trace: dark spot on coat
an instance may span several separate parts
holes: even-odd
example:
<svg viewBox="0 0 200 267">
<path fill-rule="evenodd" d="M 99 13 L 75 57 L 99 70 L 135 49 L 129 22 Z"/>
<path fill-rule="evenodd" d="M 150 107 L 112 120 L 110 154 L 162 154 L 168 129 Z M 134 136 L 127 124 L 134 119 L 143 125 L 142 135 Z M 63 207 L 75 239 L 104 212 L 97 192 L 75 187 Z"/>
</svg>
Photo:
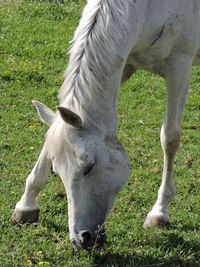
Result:
<svg viewBox="0 0 200 267">
<path fill-rule="evenodd" d="M 117 159 L 111 154 L 109 160 L 109 161 L 112 165 L 116 165 L 120 164 L 119 160 Z"/>
<path fill-rule="evenodd" d="M 115 149 L 123 153 L 125 153 L 124 147 L 123 146 L 120 142 L 115 134 L 107 134 L 109 135 L 105 135 L 104 139 L 104 143 L 107 144 L 105 145 L 112 149 Z"/>
<path fill-rule="evenodd" d="M 162 37 L 164 30 L 165 26 L 164 24 L 160 31 L 157 35 L 153 42 L 152 42 L 151 46 L 152 46 Z"/>
</svg>

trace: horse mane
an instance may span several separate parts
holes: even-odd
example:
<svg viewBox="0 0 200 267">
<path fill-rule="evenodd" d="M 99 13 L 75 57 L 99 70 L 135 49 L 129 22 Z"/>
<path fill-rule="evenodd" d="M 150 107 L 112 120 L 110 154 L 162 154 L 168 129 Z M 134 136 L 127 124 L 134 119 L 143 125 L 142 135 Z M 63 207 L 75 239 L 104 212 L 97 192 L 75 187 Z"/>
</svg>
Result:
<svg viewBox="0 0 200 267">
<path fill-rule="evenodd" d="M 98 0 L 100 1 L 94 1 L 89 4 L 87 4 L 84 10 L 78 27 L 75 32 L 69 51 L 70 56 L 67 69 L 66 68 L 65 75 L 65 81 L 59 92 L 59 97 L 61 101 L 65 99 L 70 89 L 72 89 L 75 85 L 76 78 L 80 72 L 82 60 L 85 55 L 86 51 L 86 43 L 92 30 L 93 29 L 97 19 L 98 13 L 103 4 L 103 0 Z"/>
<path fill-rule="evenodd" d="M 84 9 L 83 14 L 78 27 L 75 32 L 71 47 L 69 51 L 70 56 L 69 59 L 68 66 L 65 73 L 65 80 L 59 92 L 59 97 L 61 105 L 73 110 L 79 114 L 83 120 L 87 118 L 90 121 L 96 121 L 102 112 L 102 107 L 104 107 L 107 100 L 105 94 L 106 88 L 102 88 L 102 80 L 104 80 L 104 87 L 106 84 L 106 79 L 110 77 L 112 73 L 122 60 L 120 56 L 119 44 L 123 39 L 123 33 L 128 24 L 126 20 L 128 12 L 128 5 L 127 1 L 118 0 L 96 0 L 98 1 L 89 0 Z M 131 0 L 127 0 L 130 4 Z"/>
</svg>

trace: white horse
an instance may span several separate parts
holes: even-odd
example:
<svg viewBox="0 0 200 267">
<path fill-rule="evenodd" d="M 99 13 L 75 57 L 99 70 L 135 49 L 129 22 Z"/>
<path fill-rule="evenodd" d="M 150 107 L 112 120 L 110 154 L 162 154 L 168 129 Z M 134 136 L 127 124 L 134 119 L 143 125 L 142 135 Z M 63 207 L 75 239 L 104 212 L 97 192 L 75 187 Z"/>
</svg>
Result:
<svg viewBox="0 0 200 267">
<path fill-rule="evenodd" d="M 164 154 L 164 167 L 162 181 L 154 207 L 148 214 L 144 224 L 146 227 L 151 225 L 156 226 L 169 224 L 169 219 L 167 206 L 175 194 L 175 190 L 173 174 L 173 165 L 176 152 L 179 146 L 181 121 L 184 107 L 189 87 L 192 64 L 200 62 L 200 0 L 164 0 L 89 0 L 85 8 L 79 25 L 75 33 L 64 83 L 59 93 L 60 105 L 55 113 L 39 102 L 33 102 L 42 120 L 50 126 L 46 136 L 46 140 L 36 165 L 27 179 L 25 191 L 21 199 L 17 204 L 12 218 L 16 222 L 35 222 L 38 218 L 40 208 L 36 201 L 37 195 L 45 186 L 49 168 L 52 162 L 54 170 L 62 179 L 67 192 L 68 204 L 70 239 L 77 246 L 84 248 L 90 247 L 103 239 L 103 225 L 113 205 L 118 193 L 126 183 L 129 173 L 129 160 L 125 151 L 117 137 L 117 117 L 118 95 L 120 83 L 125 81 L 138 69 L 144 69 L 158 74 L 166 79 L 167 93 L 166 115 L 161 131 L 161 142 Z"/>
</svg>

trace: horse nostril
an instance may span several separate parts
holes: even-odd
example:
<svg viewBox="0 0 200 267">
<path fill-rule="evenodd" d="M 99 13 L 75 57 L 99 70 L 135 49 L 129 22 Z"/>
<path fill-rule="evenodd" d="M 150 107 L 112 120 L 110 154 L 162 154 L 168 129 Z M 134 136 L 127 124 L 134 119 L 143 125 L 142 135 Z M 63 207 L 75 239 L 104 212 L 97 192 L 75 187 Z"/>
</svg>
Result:
<svg viewBox="0 0 200 267">
<path fill-rule="evenodd" d="M 87 230 L 83 230 L 79 232 L 79 238 L 81 242 L 82 245 L 86 246 L 91 244 L 93 239 L 93 236 L 91 232 Z"/>
</svg>

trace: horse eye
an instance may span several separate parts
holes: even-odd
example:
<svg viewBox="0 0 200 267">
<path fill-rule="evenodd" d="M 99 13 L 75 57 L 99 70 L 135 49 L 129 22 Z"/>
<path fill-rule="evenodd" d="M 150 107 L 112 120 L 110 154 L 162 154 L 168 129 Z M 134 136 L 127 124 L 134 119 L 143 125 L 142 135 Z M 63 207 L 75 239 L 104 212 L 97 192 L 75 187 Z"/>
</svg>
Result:
<svg viewBox="0 0 200 267">
<path fill-rule="evenodd" d="M 90 173 L 93 169 L 95 165 L 96 164 L 92 163 L 90 164 L 85 168 L 84 172 L 84 176 L 85 176 Z"/>
</svg>

